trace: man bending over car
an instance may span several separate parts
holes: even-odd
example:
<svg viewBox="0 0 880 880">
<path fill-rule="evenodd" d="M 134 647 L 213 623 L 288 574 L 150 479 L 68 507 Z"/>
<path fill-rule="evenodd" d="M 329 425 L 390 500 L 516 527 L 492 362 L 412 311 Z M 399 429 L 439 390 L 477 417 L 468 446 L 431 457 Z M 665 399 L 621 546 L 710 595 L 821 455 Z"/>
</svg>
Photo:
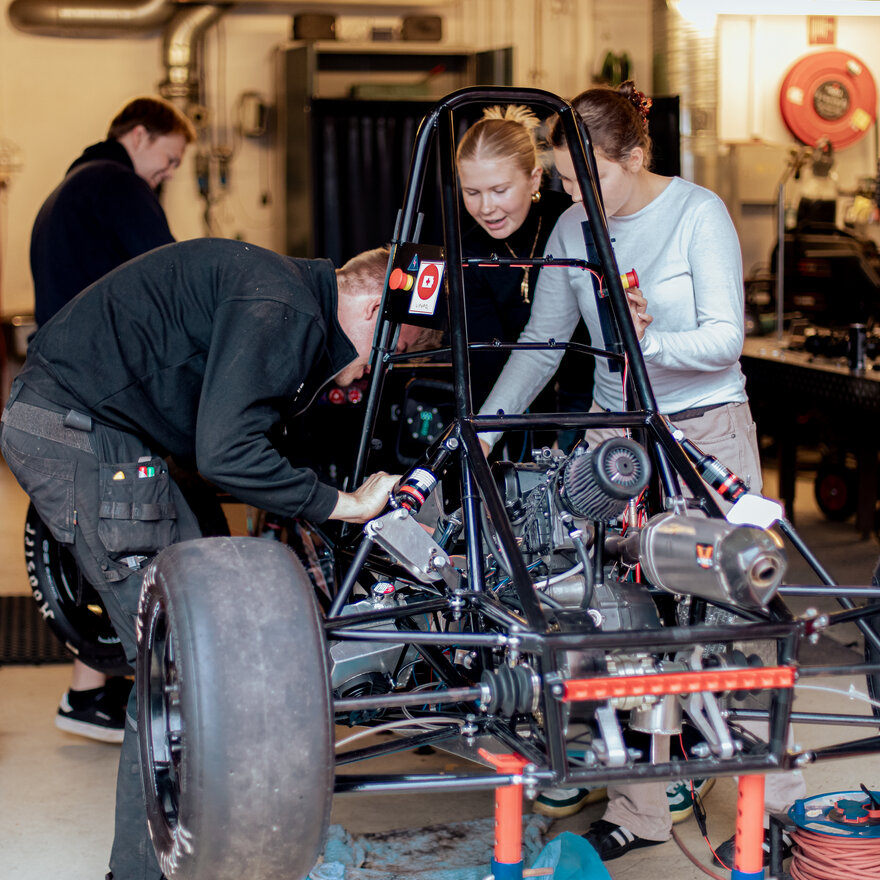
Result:
<svg viewBox="0 0 880 880">
<path fill-rule="evenodd" d="M 233 240 L 200 239 L 162 246 L 119 267 L 85 290 L 37 332 L 3 414 L 0 444 L 4 458 L 56 539 L 71 548 L 84 575 L 99 592 L 131 663 L 136 657 L 135 618 L 144 568 L 158 551 L 175 542 L 199 537 L 198 523 L 168 472 L 164 456 L 193 465 L 211 483 L 243 502 L 285 517 L 364 522 L 380 513 L 397 478 L 380 471 L 351 493 L 339 491 L 283 456 L 274 442 L 287 418 L 306 408 L 328 380 L 347 386 L 366 371 L 385 278 L 387 250 L 363 252 L 336 271 L 328 261 L 295 259 Z M 110 862 L 112 880 L 159 880 L 161 875 L 148 834 L 138 754 L 135 697 L 130 698 L 117 785 L 116 831 Z M 399 347 L 403 350 L 419 328 L 403 327 Z"/>
</svg>

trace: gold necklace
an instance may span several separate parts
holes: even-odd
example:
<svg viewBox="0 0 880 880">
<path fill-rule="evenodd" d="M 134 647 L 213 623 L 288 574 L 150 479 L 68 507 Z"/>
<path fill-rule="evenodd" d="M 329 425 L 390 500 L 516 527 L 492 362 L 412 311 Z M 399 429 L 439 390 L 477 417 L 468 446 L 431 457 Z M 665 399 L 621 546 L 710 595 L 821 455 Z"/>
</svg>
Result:
<svg viewBox="0 0 880 880">
<path fill-rule="evenodd" d="M 524 273 L 520 288 L 521 292 L 521 296 L 524 303 L 530 303 L 529 290 L 529 275 L 531 266 L 523 266 Z M 541 229 L 542 217 L 539 217 L 536 233 L 528 258 L 533 259 Z M 506 239 L 503 243 L 514 259 L 518 259 L 517 255 L 510 246 Z"/>
</svg>

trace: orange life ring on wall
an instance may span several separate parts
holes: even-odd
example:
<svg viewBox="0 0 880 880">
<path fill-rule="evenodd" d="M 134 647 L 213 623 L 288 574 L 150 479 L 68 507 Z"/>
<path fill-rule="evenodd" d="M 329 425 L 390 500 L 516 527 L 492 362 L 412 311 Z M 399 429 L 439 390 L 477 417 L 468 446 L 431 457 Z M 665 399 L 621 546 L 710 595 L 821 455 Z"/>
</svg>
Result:
<svg viewBox="0 0 880 880">
<path fill-rule="evenodd" d="M 822 137 L 828 139 L 836 150 L 857 142 L 874 123 L 876 117 L 877 95 L 874 79 L 865 64 L 854 55 L 842 51 L 830 50 L 809 54 L 795 62 L 784 77 L 780 92 L 780 108 L 784 122 L 794 136 L 807 145 L 815 146 Z"/>
</svg>

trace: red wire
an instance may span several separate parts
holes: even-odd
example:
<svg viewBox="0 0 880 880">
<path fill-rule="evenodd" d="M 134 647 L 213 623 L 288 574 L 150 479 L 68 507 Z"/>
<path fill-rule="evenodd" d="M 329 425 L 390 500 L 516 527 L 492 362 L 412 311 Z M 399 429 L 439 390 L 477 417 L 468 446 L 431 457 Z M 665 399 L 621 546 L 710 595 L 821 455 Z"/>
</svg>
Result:
<svg viewBox="0 0 880 880">
<path fill-rule="evenodd" d="M 716 851 L 709 840 L 707 836 L 703 836 L 707 846 L 715 860 L 726 870 L 732 870 L 732 867 L 727 866 L 724 862 L 718 855 Z"/>
<path fill-rule="evenodd" d="M 720 865 L 727 870 L 731 870 L 718 855 L 711 843 L 707 835 L 702 836 L 711 854 Z M 680 748 L 686 763 L 689 759 L 683 741 L 683 736 L 680 732 L 678 736 Z M 694 788 L 693 779 L 689 780 L 691 792 L 692 800 L 696 800 L 696 794 Z M 689 853 L 685 850 L 685 854 L 689 856 L 694 863 L 701 867 L 706 873 L 710 873 L 698 861 L 691 857 Z M 715 877 L 713 873 L 709 875 Z"/>
</svg>

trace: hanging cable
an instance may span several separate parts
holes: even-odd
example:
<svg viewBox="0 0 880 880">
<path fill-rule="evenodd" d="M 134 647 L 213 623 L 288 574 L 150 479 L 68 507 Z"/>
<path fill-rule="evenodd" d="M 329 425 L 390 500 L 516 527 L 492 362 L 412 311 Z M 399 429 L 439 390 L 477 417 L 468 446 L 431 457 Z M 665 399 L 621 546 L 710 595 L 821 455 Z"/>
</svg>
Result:
<svg viewBox="0 0 880 880">
<path fill-rule="evenodd" d="M 718 856 L 708 837 L 706 812 L 699 794 L 696 790 L 693 779 L 687 780 L 691 795 L 694 817 L 704 841 L 712 855 L 726 870 L 730 870 L 733 866 L 727 866 Z M 673 838 L 686 857 L 704 873 L 716 880 L 724 879 L 709 869 L 692 854 L 678 835 L 673 826 L 672 833 Z M 679 732 L 678 737 L 679 747 L 685 761 L 689 760 L 687 750 L 685 746 L 683 735 Z"/>
<path fill-rule="evenodd" d="M 689 850 L 673 826 L 672 832 L 672 836 L 682 852 L 692 863 L 704 873 L 715 880 L 725 880 L 720 875 L 714 872 L 701 863 Z"/>
</svg>

